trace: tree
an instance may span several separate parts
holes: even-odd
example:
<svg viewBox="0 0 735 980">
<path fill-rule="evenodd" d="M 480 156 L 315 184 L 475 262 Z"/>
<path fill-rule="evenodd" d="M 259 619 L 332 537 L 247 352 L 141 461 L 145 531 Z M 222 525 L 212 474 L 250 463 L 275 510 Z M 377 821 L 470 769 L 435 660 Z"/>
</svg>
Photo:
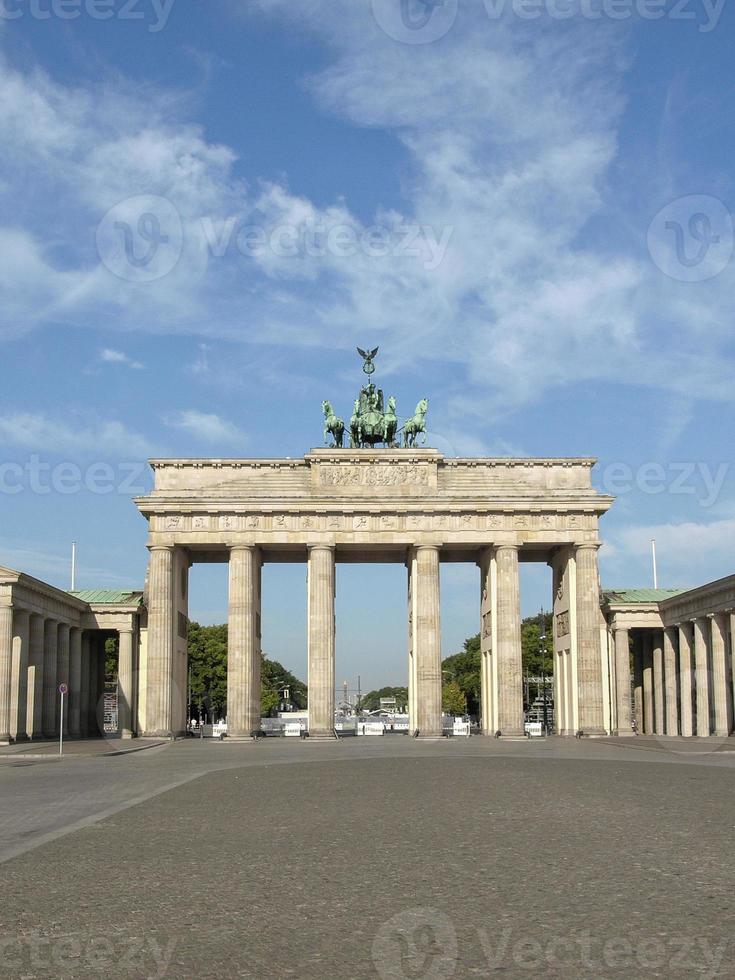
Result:
<svg viewBox="0 0 735 980">
<path fill-rule="evenodd" d="M 370 711 L 380 709 L 380 698 L 395 698 L 397 709 L 402 710 L 408 703 L 408 691 L 407 687 L 388 687 L 372 691 L 362 697 L 359 706 L 361 709 Z"/>
<path fill-rule="evenodd" d="M 466 706 L 461 713 L 468 712 L 476 717 L 479 713 L 480 699 L 480 638 L 478 634 L 464 641 L 464 650 L 447 658 L 442 663 L 442 675 L 444 684 L 456 683 L 465 699 Z"/>
<path fill-rule="evenodd" d="M 192 712 L 195 717 L 201 713 L 211 719 L 224 717 L 227 709 L 227 660 L 228 634 L 226 625 L 202 626 L 195 622 L 190 622 L 188 636 L 189 679 Z M 263 655 L 261 666 L 261 710 L 266 716 L 277 708 L 284 688 L 289 689 L 291 703 L 298 709 L 305 708 L 307 703 L 307 686 L 279 663 Z"/>
<path fill-rule="evenodd" d="M 523 619 L 521 626 L 521 636 L 523 672 L 534 676 L 553 674 L 553 630 L 551 613 L 544 613 L 543 621 L 539 615 Z"/>
<path fill-rule="evenodd" d="M 190 621 L 188 635 L 189 681 L 192 713 L 196 716 L 201 715 L 212 720 L 223 717 L 226 713 L 227 671 L 227 629 L 226 625 L 204 626 Z"/>
<path fill-rule="evenodd" d="M 119 643 L 117 634 L 107 638 L 104 645 L 105 661 L 105 682 L 108 683 L 116 682 L 118 677 L 119 652 L 118 654 Z"/>
<path fill-rule="evenodd" d="M 270 659 L 264 653 L 261 665 L 261 709 L 265 716 L 276 710 L 278 706 L 283 700 L 284 689 L 288 688 L 289 694 L 289 703 L 294 709 L 302 710 L 307 707 L 307 686 L 278 662 Z"/>
<path fill-rule="evenodd" d="M 457 681 L 451 681 L 444 685 L 442 693 L 442 705 L 443 711 L 451 715 L 456 716 L 465 715 L 467 708 L 467 701 L 465 695 Z"/>
<path fill-rule="evenodd" d="M 466 712 L 477 717 L 480 712 L 481 660 L 480 633 L 465 639 L 462 651 L 446 658 L 442 663 L 442 673 L 444 684 L 448 687 L 452 682 L 456 682 L 466 699 Z M 553 648 L 552 613 L 544 613 L 543 622 L 539 616 L 527 617 L 521 621 L 521 649 L 523 674 L 552 676 L 553 672 Z"/>
</svg>

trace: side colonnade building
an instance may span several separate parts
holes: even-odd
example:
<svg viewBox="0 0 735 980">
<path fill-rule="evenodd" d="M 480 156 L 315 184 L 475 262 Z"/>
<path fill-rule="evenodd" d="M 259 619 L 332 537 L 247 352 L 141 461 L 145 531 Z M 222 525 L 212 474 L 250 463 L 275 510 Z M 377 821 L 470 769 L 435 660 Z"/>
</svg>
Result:
<svg viewBox="0 0 735 980">
<path fill-rule="evenodd" d="M 0 566 L 0 743 L 59 738 L 61 725 L 59 686 L 64 683 L 68 688 L 63 723 L 65 738 L 94 737 L 103 734 L 105 641 L 116 634 L 119 639 L 118 719 L 121 737 L 131 737 L 138 729 L 136 697 L 139 679 L 139 653 L 145 633 L 145 612 L 142 592 L 108 590 L 69 593 L 20 572 Z"/>
<path fill-rule="evenodd" d="M 608 626 L 608 646 L 612 688 L 617 692 L 614 701 L 614 732 L 627 735 L 634 727 L 637 733 L 665 736 L 728 736 L 733 733 L 735 693 L 735 579 L 733 575 L 690 590 L 642 589 L 604 592 L 603 609 Z"/>
</svg>

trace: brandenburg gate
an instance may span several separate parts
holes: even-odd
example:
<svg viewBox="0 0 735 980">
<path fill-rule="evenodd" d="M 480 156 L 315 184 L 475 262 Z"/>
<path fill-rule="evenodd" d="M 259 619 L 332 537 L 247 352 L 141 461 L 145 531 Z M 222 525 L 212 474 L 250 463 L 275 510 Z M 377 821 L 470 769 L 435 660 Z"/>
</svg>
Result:
<svg viewBox="0 0 735 980">
<path fill-rule="evenodd" d="M 554 653 L 558 733 L 602 735 L 609 726 L 605 626 L 600 607 L 597 554 L 600 543 L 597 523 L 613 501 L 591 487 L 592 459 L 447 458 L 435 450 L 414 445 L 364 448 L 365 432 L 358 432 L 361 448 L 342 448 L 340 430 L 333 449 L 316 449 L 296 459 L 153 459 L 153 492 L 135 502 L 149 524 L 150 565 L 146 592 L 148 613 L 147 652 L 140 678 L 144 734 L 171 737 L 186 729 L 188 570 L 194 562 L 229 562 L 228 738 L 247 738 L 260 727 L 261 570 L 264 563 L 302 561 L 307 564 L 309 729 L 311 738 L 333 737 L 335 685 L 335 565 L 339 562 L 396 562 L 406 565 L 410 729 L 420 737 L 436 738 L 442 735 L 440 608 L 440 563 L 471 562 L 479 568 L 478 620 L 481 634 L 482 727 L 485 734 L 512 737 L 524 734 L 519 583 L 520 561 L 547 562 L 553 570 Z"/>
</svg>

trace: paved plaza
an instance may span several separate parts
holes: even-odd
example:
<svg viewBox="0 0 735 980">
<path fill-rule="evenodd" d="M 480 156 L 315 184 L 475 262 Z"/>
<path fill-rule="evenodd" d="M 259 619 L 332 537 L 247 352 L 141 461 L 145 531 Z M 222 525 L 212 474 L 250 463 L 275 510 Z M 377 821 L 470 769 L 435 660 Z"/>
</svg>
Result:
<svg viewBox="0 0 735 980">
<path fill-rule="evenodd" d="M 103 743 L 87 743 L 87 752 L 55 760 L 40 751 L 6 752 L 0 758 L 0 853 L 4 886 L 0 975 L 11 977 L 294 977 L 315 978 L 574 977 L 732 977 L 735 972 L 732 883 L 734 870 L 735 754 L 728 741 L 661 739 L 586 741 L 554 739 L 530 743 L 474 738 L 431 743 L 388 737 L 313 744 L 280 739 L 246 745 L 182 740 L 112 757 Z"/>
</svg>

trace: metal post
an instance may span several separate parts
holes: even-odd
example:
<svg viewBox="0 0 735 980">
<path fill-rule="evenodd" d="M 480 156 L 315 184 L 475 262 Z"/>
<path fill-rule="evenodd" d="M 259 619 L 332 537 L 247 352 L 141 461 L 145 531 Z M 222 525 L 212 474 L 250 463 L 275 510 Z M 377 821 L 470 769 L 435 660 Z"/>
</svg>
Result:
<svg viewBox="0 0 735 980">
<path fill-rule="evenodd" d="M 64 720 L 64 712 L 65 694 L 67 689 L 65 684 L 62 683 L 59 687 L 60 697 L 60 730 L 59 755 L 63 755 L 63 742 Z"/>
</svg>

